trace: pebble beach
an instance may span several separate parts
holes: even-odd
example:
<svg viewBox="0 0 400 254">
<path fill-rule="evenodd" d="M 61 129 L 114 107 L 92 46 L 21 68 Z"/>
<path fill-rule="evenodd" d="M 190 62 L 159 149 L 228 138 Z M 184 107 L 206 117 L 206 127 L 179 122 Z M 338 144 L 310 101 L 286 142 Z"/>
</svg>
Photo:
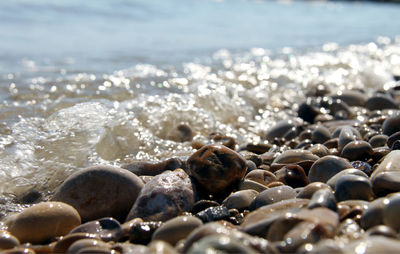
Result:
<svg viewBox="0 0 400 254">
<path fill-rule="evenodd" d="M 196 4 L 197 11 L 190 17 L 185 16 L 192 4 L 185 3 L 179 8 L 159 7 L 139 1 L 115 4 L 113 12 L 131 21 L 125 27 L 147 29 L 151 37 L 157 38 L 160 18 L 168 16 L 163 49 L 155 41 L 146 41 L 143 30 L 133 35 L 129 45 L 119 51 L 108 41 L 99 39 L 111 26 L 115 40 L 123 31 L 117 17 L 99 29 L 86 18 L 105 21 L 110 9 L 107 4 L 77 6 L 75 2 L 51 5 L 44 0 L 32 5 L 20 2 L 26 9 L 26 18 L 41 23 L 57 14 L 64 22 L 72 9 L 77 23 L 75 34 L 81 34 L 80 23 L 92 28 L 91 36 L 98 39 L 97 49 L 75 40 L 75 49 L 60 44 L 70 32 L 67 28 L 60 38 L 49 38 L 47 48 L 19 47 L 17 36 L 13 36 L 15 49 L 20 51 L 22 58 L 3 40 L 0 45 L 4 57 L 0 59 L 0 226 L 0 253 L 36 253 L 295 253 L 397 253 L 400 248 L 400 66 L 400 42 L 395 21 L 388 23 L 383 17 L 391 18 L 397 5 L 341 3 L 254 3 L 250 1 L 206 1 Z M 236 21 L 234 13 L 241 6 L 243 17 L 258 30 L 267 9 L 297 18 L 304 28 L 298 32 L 309 36 L 304 40 L 289 28 L 290 40 L 279 38 L 274 42 L 261 36 L 250 37 L 252 29 L 243 30 L 247 40 L 232 40 L 229 28 Z M 335 41 L 319 29 L 324 26 L 307 27 L 304 10 L 309 8 L 309 18 L 318 17 L 321 10 L 327 11 L 321 22 L 337 19 L 336 26 L 326 26 L 332 35 L 358 7 L 360 23 L 354 23 L 359 41 L 349 31 Z M 213 43 L 192 35 L 189 40 L 178 36 L 171 27 L 194 30 L 204 36 L 197 19 L 205 15 L 226 32 L 219 40 L 212 30 Z M 378 16 L 376 28 L 362 17 L 371 11 Z M 0 3 L 0 20 L 9 20 L 1 10 L 14 9 L 14 5 Z M 36 35 L 48 32 L 33 29 L 25 34 L 34 43 Z M 50 45 L 55 42 L 66 52 L 58 56 Z M 30 14 L 36 8 L 43 10 L 44 21 Z M 216 18 L 221 14 L 232 23 L 228 25 Z M 278 23 L 287 25 L 281 16 L 272 16 Z M 137 44 L 137 40 L 149 46 L 151 53 Z M 281 32 L 271 30 L 270 37 L 285 35 Z M 46 27 L 50 32 L 54 27 L 64 28 L 55 23 Z M 183 43 L 176 49 L 173 42 L 176 38 Z M 292 40 L 297 47 L 281 46 Z M 369 32 L 374 38 L 362 37 Z M 244 29 L 239 21 L 236 29 Z M 182 15 L 188 23 L 182 25 Z M 197 39 L 203 46 L 198 48 Z"/>
</svg>

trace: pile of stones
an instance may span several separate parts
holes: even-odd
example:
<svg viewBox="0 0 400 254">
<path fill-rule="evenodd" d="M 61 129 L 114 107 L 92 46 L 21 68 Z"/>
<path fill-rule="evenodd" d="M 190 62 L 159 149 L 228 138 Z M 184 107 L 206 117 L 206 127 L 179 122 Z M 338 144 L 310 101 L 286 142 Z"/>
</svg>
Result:
<svg viewBox="0 0 400 254">
<path fill-rule="evenodd" d="M 201 253 L 327 253 L 387 253 L 399 251 L 400 211 L 400 112 L 398 108 L 399 88 L 379 91 L 368 97 L 361 91 L 344 91 L 339 94 L 327 95 L 324 89 L 316 90 L 298 107 L 296 121 L 286 120 L 279 122 L 266 133 L 262 144 L 248 144 L 238 148 L 233 138 L 221 136 L 210 138 L 210 144 L 191 143 L 198 149 L 186 160 L 175 158 L 155 163 L 137 162 L 121 167 L 98 165 L 78 171 L 67 178 L 58 188 L 50 200 L 40 201 L 19 213 L 7 216 L 4 220 L 7 231 L 0 231 L 0 249 L 5 253 Z"/>
</svg>

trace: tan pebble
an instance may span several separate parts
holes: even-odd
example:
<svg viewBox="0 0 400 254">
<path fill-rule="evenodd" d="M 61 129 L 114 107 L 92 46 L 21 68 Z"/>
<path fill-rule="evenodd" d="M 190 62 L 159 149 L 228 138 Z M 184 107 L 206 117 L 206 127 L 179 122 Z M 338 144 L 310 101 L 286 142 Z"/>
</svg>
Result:
<svg viewBox="0 0 400 254">
<path fill-rule="evenodd" d="M 288 150 L 284 152 L 276 158 L 274 159 L 273 163 L 278 164 L 287 164 L 294 163 L 307 160 L 315 161 L 319 159 L 319 157 L 313 154 L 310 151 L 306 150 L 295 149 L 291 150 Z"/>
<path fill-rule="evenodd" d="M 203 147 L 189 157 L 188 161 L 190 175 L 194 178 L 203 189 L 212 194 L 221 194 L 221 192 L 225 192 L 230 188 L 235 187 L 234 185 L 238 183 L 245 175 L 247 168 L 247 164 L 244 158 L 238 153 L 222 145 L 208 145 Z"/>
<path fill-rule="evenodd" d="M 281 186 L 285 186 L 285 184 L 279 181 L 274 181 L 276 182 L 272 182 L 267 185 L 268 188 L 272 188 Z"/>
<path fill-rule="evenodd" d="M 125 218 L 140 192 L 143 186 L 142 180 L 134 174 L 122 168 L 108 166 L 98 165 L 77 172 L 68 177 L 65 181 L 57 190 L 52 200 L 65 202 L 76 208 L 81 216 L 83 221 L 95 220 L 104 217 L 113 217 L 122 220 Z"/>
<path fill-rule="evenodd" d="M 234 208 L 239 210 L 248 209 L 248 208 L 258 194 L 258 192 L 254 190 L 242 190 L 233 193 L 224 200 L 222 204 L 226 206 L 229 210 Z"/>
<path fill-rule="evenodd" d="M 22 243 L 26 242 L 35 243 L 41 243 L 53 237 L 65 235 L 72 229 L 81 224 L 81 219 L 77 211 L 70 205 L 60 202 L 44 202 L 32 206 L 22 211 L 21 213 L 14 216 L 7 222 L 9 232 L 19 239 Z"/>
<path fill-rule="evenodd" d="M 97 248 L 109 250 L 110 249 L 110 245 L 100 240 L 92 239 L 82 239 L 76 241 L 72 244 L 70 246 L 67 251 L 67 253 L 78 253 L 82 250 L 86 248 L 94 247 Z"/>
<path fill-rule="evenodd" d="M 396 150 L 392 151 L 385 156 L 383 160 L 373 172 L 372 171 L 371 177 L 371 181 L 374 181 L 374 179 L 379 173 L 386 172 L 400 171 L 400 164 L 398 163 L 397 163 L 400 159 L 400 150 Z"/>
<path fill-rule="evenodd" d="M 9 232 L 1 230 L 0 231 L 0 250 L 10 249 L 15 247 L 19 245 L 20 243 L 18 239 Z"/>
<path fill-rule="evenodd" d="M 316 144 L 307 149 L 315 155 L 321 158 L 327 155 L 329 155 L 329 150 L 325 145 L 321 144 Z"/>
<path fill-rule="evenodd" d="M 191 216 L 180 216 L 172 219 L 166 222 L 154 232 L 152 236 L 152 240 L 162 240 L 171 244 L 171 245 L 175 245 L 178 241 L 185 238 L 189 234 L 196 228 L 203 224 L 201 220 L 195 217 Z"/>
<path fill-rule="evenodd" d="M 239 190 L 254 190 L 258 192 L 261 192 L 269 188 L 265 185 L 261 184 L 261 183 L 246 179 L 240 183 L 239 186 Z"/>
<path fill-rule="evenodd" d="M 256 169 L 250 172 L 245 176 L 245 180 L 251 180 L 257 182 L 261 184 L 266 185 L 277 180 L 275 175 L 272 173 L 268 171 L 259 169 Z"/>
<path fill-rule="evenodd" d="M 259 193 L 250 206 L 250 210 L 254 210 L 262 206 L 268 205 L 274 203 L 284 200 L 288 199 L 295 198 L 296 194 L 295 190 L 292 188 L 288 186 L 277 186 L 279 187 L 274 187 L 266 190 L 260 193 Z"/>
<path fill-rule="evenodd" d="M 328 155 L 315 161 L 311 168 L 310 169 L 308 177 L 309 177 L 310 182 L 322 182 L 326 183 L 330 178 L 339 172 L 343 170 L 348 168 L 352 168 L 352 166 L 346 159 L 331 155 Z"/>
<path fill-rule="evenodd" d="M 57 253 L 65 253 L 72 244 L 77 241 L 83 239 L 90 239 L 101 240 L 100 237 L 95 234 L 85 233 L 73 233 L 67 235 L 57 242 L 54 247 L 54 252 Z"/>
</svg>

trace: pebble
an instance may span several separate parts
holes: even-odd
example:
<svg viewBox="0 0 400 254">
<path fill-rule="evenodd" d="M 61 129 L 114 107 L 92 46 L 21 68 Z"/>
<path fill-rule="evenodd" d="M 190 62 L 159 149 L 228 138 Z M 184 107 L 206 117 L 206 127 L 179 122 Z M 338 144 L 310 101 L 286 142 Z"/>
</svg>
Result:
<svg viewBox="0 0 400 254">
<path fill-rule="evenodd" d="M 58 240 L 54 246 L 53 251 L 55 253 L 66 253 L 69 247 L 75 242 L 82 239 L 88 239 L 101 240 L 98 235 L 94 234 L 86 233 L 70 233 Z"/>
<path fill-rule="evenodd" d="M 157 229 L 163 225 L 163 222 L 159 221 L 151 221 L 149 222 L 144 222 L 134 223 L 129 229 L 128 234 L 128 238 L 130 242 L 138 244 L 148 244 L 151 240 L 153 234 Z"/>
<path fill-rule="evenodd" d="M 275 173 L 277 180 L 281 182 L 286 185 L 290 186 L 294 188 L 306 186 L 309 182 L 308 178 L 302 167 L 298 165 L 287 165 L 275 172 Z"/>
<path fill-rule="evenodd" d="M 383 236 L 396 239 L 397 238 L 396 231 L 391 228 L 391 227 L 384 225 L 377 225 L 373 227 L 372 227 L 365 232 L 367 236 Z"/>
<path fill-rule="evenodd" d="M 258 192 L 254 190 L 240 190 L 242 191 L 238 191 L 231 194 L 224 200 L 222 204 L 226 206 L 229 209 L 236 209 L 241 210 L 248 209 L 251 204 L 258 194 Z"/>
<path fill-rule="evenodd" d="M 82 239 L 76 241 L 70 245 L 67 251 L 67 253 L 72 253 L 70 254 L 77 253 L 82 253 L 85 248 L 87 252 L 89 247 L 94 249 L 89 249 L 93 251 L 92 253 L 103 253 L 103 251 L 101 250 L 110 251 L 111 246 L 108 244 L 100 240 L 94 239 Z"/>
<path fill-rule="evenodd" d="M 355 161 L 358 160 L 363 161 L 367 161 L 373 154 L 373 149 L 371 145 L 368 142 L 364 141 L 354 141 L 347 143 L 343 148 L 341 154 L 342 157 L 346 158 L 351 161 Z"/>
<path fill-rule="evenodd" d="M 87 222 L 73 229 L 70 233 L 90 233 L 98 235 L 101 239 L 102 240 L 106 242 L 111 241 L 118 241 L 119 239 L 122 235 L 122 228 L 119 222 L 114 219 L 110 217 L 106 218 L 101 218 L 103 219 Z"/>
<path fill-rule="evenodd" d="M 364 200 L 369 201 L 373 200 L 374 196 L 372 189 L 372 185 L 369 179 L 363 176 L 351 175 L 343 175 L 338 178 L 335 187 L 335 196 L 337 201 L 352 200 Z"/>
<path fill-rule="evenodd" d="M 333 95 L 331 96 L 333 100 L 334 99 L 339 99 L 343 101 L 349 105 L 350 106 L 364 106 L 366 102 L 366 96 L 365 94 L 358 91 L 352 90 L 348 91 L 344 91 L 339 94 Z"/>
<path fill-rule="evenodd" d="M 141 179 L 134 174 L 124 169 L 116 167 L 99 165 L 88 168 L 77 172 L 68 177 L 60 187 L 56 191 L 53 198 L 54 201 L 60 201 L 69 204 L 75 208 L 81 216 L 83 221 L 87 221 L 94 220 L 105 217 L 113 217 L 119 220 L 123 220 L 126 216 L 139 194 L 143 186 Z"/>
<path fill-rule="evenodd" d="M 338 143 L 337 147 L 340 151 L 349 143 L 356 140 L 356 137 L 352 128 L 348 126 L 345 126 L 339 129 L 340 131 L 338 137 Z"/>
<path fill-rule="evenodd" d="M 254 210 L 262 206 L 268 205 L 274 203 L 284 200 L 294 198 L 296 197 L 296 193 L 294 189 L 288 186 L 277 186 L 279 187 L 274 187 L 266 190 L 258 194 L 257 196 L 251 204 L 250 207 L 251 210 Z"/>
<path fill-rule="evenodd" d="M 326 188 L 325 189 L 321 189 L 315 192 L 311 198 L 310 202 L 307 207 L 307 208 L 311 209 L 319 207 L 325 207 L 333 211 L 337 211 L 337 204 L 336 199 L 334 194 L 330 189 Z"/>
<path fill-rule="evenodd" d="M 398 140 L 400 140 L 400 131 L 398 131 L 394 133 L 387 138 L 387 143 L 386 143 L 389 148 L 392 148 L 393 144 Z M 384 136 L 388 137 L 385 135 L 384 135 Z"/>
<path fill-rule="evenodd" d="M 154 241 L 152 241 L 148 246 L 149 253 L 154 254 L 177 254 L 177 251 L 168 243 L 164 241 L 158 240 Z"/>
<path fill-rule="evenodd" d="M 396 162 L 400 161 L 400 150 L 395 150 L 390 152 L 385 156 L 383 160 L 372 173 L 371 176 L 371 181 L 374 182 L 374 180 L 378 174 L 380 174 L 384 172 L 400 172 L 400 164 Z"/>
<path fill-rule="evenodd" d="M 388 226 L 389 226 L 398 232 L 400 229 L 400 221 L 399 217 L 400 211 L 400 195 L 395 195 L 389 198 L 389 202 L 384 205 L 383 210 L 383 223 Z"/>
<path fill-rule="evenodd" d="M 328 155 L 315 161 L 310 170 L 308 175 L 310 182 L 321 182 L 325 183 L 333 176 L 339 172 L 343 170 L 348 168 L 352 168 L 351 164 L 345 159 L 343 158 L 337 157 L 339 156 Z"/>
<path fill-rule="evenodd" d="M 265 135 L 265 139 L 271 141 L 275 140 L 273 139 L 276 138 L 281 138 L 285 136 L 290 132 L 295 130 L 296 129 L 296 125 L 294 121 L 290 120 L 283 120 L 279 122 L 274 126 L 267 131 Z"/>
<path fill-rule="evenodd" d="M 212 235 L 203 238 L 191 246 L 187 253 L 189 254 L 202 253 L 247 253 L 252 254 L 252 253 L 256 254 L 257 252 L 249 247 L 246 246 L 236 239 L 226 235 Z"/>
<path fill-rule="evenodd" d="M 389 136 L 390 136 L 396 132 L 400 131 L 400 114 L 396 114 L 388 118 L 383 122 L 382 129 L 382 134 Z"/>
<path fill-rule="evenodd" d="M 329 150 L 325 145 L 321 144 L 314 144 L 316 145 L 312 145 L 308 150 L 315 155 L 321 158 L 322 157 L 329 155 Z"/>
<path fill-rule="evenodd" d="M 191 216 L 178 216 L 166 222 L 153 233 L 152 237 L 152 241 L 157 240 L 162 240 L 171 244 L 171 245 L 175 245 L 179 240 L 183 239 L 195 229 L 203 224 L 201 220 L 195 217 Z"/>
<path fill-rule="evenodd" d="M 304 187 L 297 195 L 297 198 L 310 199 L 311 199 L 315 192 L 322 189 L 327 189 L 331 191 L 332 191 L 332 188 L 328 185 L 326 183 L 318 182 L 313 182 Z"/>
<path fill-rule="evenodd" d="M 8 227 L 8 231 L 22 243 L 29 242 L 35 244 L 44 242 L 54 237 L 64 235 L 70 232 L 75 227 L 81 224 L 81 219 L 76 209 L 69 205 L 61 202 L 43 202 L 34 205 L 13 216 L 8 217 L 6 223 Z"/>
<path fill-rule="evenodd" d="M 327 183 L 332 189 L 335 189 L 337 181 L 341 176 L 346 175 L 355 175 L 362 176 L 368 179 L 369 179 L 368 175 L 361 171 L 361 170 L 353 168 L 348 168 L 350 169 L 346 169 L 339 172 L 330 178 Z"/>
<path fill-rule="evenodd" d="M 191 212 L 193 214 L 195 214 L 208 208 L 211 207 L 219 206 L 220 204 L 218 202 L 211 200 L 199 200 L 194 204 L 192 209 Z"/>
<path fill-rule="evenodd" d="M 184 163 L 180 160 L 176 158 L 170 158 L 170 159 L 160 162 L 152 162 L 154 163 L 140 161 L 131 163 L 127 165 L 122 166 L 122 168 L 126 169 L 131 172 L 138 176 L 154 176 L 160 174 L 165 171 L 168 170 L 172 171 L 179 168 L 183 168 L 184 167 Z"/>
<path fill-rule="evenodd" d="M 272 172 L 264 170 L 259 169 L 255 169 L 247 174 L 246 173 L 245 180 L 251 180 L 259 183 L 263 185 L 267 185 L 272 182 L 277 181 L 277 179 L 275 175 Z"/>
<path fill-rule="evenodd" d="M 343 249 L 344 253 L 360 253 L 365 254 L 386 253 L 398 253 L 400 248 L 400 241 L 396 239 L 389 238 L 381 236 L 369 236 L 361 239 L 357 241 L 351 242 L 345 245 Z"/>
<path fill-rule="evenodd" d="M 368 141 L 373 148 L 380 147 L 384 147 L 382 146 L 388 145 L 390 147 L 392 146 L 389 143 L 389 138 L 388 136 L 383 134 L 378 134 L 380 135 L 375 135 L 370 138 L 369 141 Z M 400 135 L 400 132 L 398 132 L 399 134 Z M 398 137 L 400 138 L 400 136 Z"/>
<path fill-rule="evenodd" d="M 188 161 L 189 171 L 190 175 L 194 178 L 201 188 L 209 193 L 216 194 L 220 194 L 226 192 L 237 184 L 245 175 L 247 168 L 246 160 L 238 153 L 222 145 L 208 145 L 203 147 L 189 157 Z"/>
<path fill-rule="evenodd" d="M 10 249 L 2 251 L 1 253 L 4 254 L 36 254 L 36 252 L 32 249 L 30 248 L 18 247 L 16 248 Z"/>
<path fill-rule="evenodd" d="M 122 243 L 118 243 L 114 244 L 111 248 L 119 253 L 124 254 L 145 254 L 150 253 L 150 251 L 147 246 L 143 245 L 135 244 L 133 244 L 126 242 Z"/>
<path fill-rule="evenodd" d="M 393 109 L 398 109 L 398 107 L 394 100 L 388 96 L 384 95 L 380 95 L 378 94 L 368 98 L 368 99 L 365 104 L 365 107 L 370 110 L 372 111 L 374 110 Z"/>
<path fill-rule="evenodd" d="M 316 116 L 320 114 L 320 110 L 314 105 L 313 105 L 312 101 L 308 99 L 308 100 L 300 104 L 297 112 L 298 116 L 299 117 L 306 121 L 310 123 L 314 123 Z"/>
<path fill-rule="evenodd" d="M 265 185 L 258 182 L 257 182 L 250 180 L 246 179 L 240 183 L 238 189 L 241 190 L 254 190 L 258 192 L 261 192 L 269 188 Z"/>
<path fill-rule="evenodd" d="M 384 172 L 380 173 L 375 176 L 374 177 L 372 181 L 373 189 L 374 193 L 379 196 L 383 196 L 387 194 L 400 191 L 400 171 L 394 171 L 392 172 Z"/>
<path fill-rule="evenodd" d="M 284 152 L 280 155 L 274 159 L 273 163 L 276 164 L 287 164 L 299 162 L 308 160 L 315 161 L 319 159 L 319 157 L 313 154 L 310 151 L 306 150 L 295 149 L 291 150 L 288 150 Z"/>
<path fill-rule="evenodd" d="M 322 144 L 327 141 L 331 139 L 331 134 L 328 128 L 325 127 L 321 125 L 319 125 L 312 131 L 312 135 L 311 139 L 313 143 L 318 144 Z"/>
<path fill-rule="evenodd" d="M 181 213 L 190 211 L 194 204 L 194 194 L 191 181 L 188 175 L 182 169 L 178 169 L 174 171 L 167 171 L 154 177 L 150 182 L 146 183 L 129 213 L 126 219 L 126 221 L 136 218 L 141 218 L 146 221 L 166 221 L 181 214 Z"/>
<path fill-rule="evenodd" d="M 210 207 L 196 214 L 195 216 L 200 219 L 205 223 L 213 221 L 223 220 L 227 220 L 230 216 L 230 213 L 228 209 L 224 206 L 216 206 L 214 207 Z"/>
<path fill-rule="evenodd" d="M 9 232 L 1 230 L 0 231 L 0 250 L 11 249 L 19 245 L 20 243 L 18 239 Z"/>
</svg>

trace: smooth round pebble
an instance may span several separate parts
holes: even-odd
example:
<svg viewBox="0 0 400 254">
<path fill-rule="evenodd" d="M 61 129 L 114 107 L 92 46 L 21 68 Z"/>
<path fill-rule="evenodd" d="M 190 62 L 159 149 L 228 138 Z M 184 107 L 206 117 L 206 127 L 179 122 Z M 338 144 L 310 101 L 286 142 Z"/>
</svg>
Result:
<svg viewBox="0 0 400 254">
<path fill-rule="evenodd" d="M 325 145 L 321 144 L 316 144 L 307 149 L 315 155 L 321 158 L 327 155 L 329 155 L 329 150 Z"/>
<path fill-rule="evenodd" d="M 389 198 L 389 202 L 383 208 L 383 220 L 384 224 L 392 228 L 397 231 L 399 231 L 400 229 L 400 221 L 399 217 L 400 211 L 400 195 L 396 195 L 394 196 Z"/>
<path fill-rule="evenodd" d="M 258 192 L 261 192 L 269 188 L 265 185 L 258 182 L 246 179 L 244 181 L 240 182 L 238 190 L 254 190 Z"/>
<path fill-rule="evenodd" d="M 369 98 L 368 99 L 365 104 L 365 107 L 370 110 L 372 111 L 374 110 L 393 109 L 398 109 L 398 107 L 395 101 L 391 98 L 389 96 L 377 94 Z"/>
<path fill-rule="evenodd" d="M 226 235 L 212 235 L 203 238 L 199 241 L 193 244 L 191 248 L 187 252 L 188 254 L 201 253 L 250 253 L 257 253 L 256 251 L 244 245 L 236 239 Z"/>
<path fill-rule="evenodd" d="M 346 200 L 362 200 L 371 201 L 374 197 L 372 189 L 372 185 L 369 179 L 365 177 L 361 176 L 351 175 L 344 175 L 339 177 L 336 183 L 335 190 L 335 197 L 338 202 Z"/>
<path fill-rule="evenodd" d="M 396 239 L 397 238 L 396 231 L 391 228 L 391 227 L 384 225 L 377 225 L 375 226 L 370 228 L 364 233 L 369 236 L 383 236 Z"/>
<path fill-rule="evenodd" d="M 22 243 L 28 242 L 36 244 L 37 243 L 41 243 L 46 241 L 53 237 L 64 235 L 68 233 L 75 227 L 81 224 L 81 219 L 79 214 L 76 209 L 69 205 L 61 202 L 42 202 L 34 205 L 24 210 L 20 213 L 10 217 L 7 221 L 8 231 L 17 238 Z"/>
<path fill-rule="evenodd" d="M 36 252 L 32 249 L 30 248 L 19 247 L 15 248 L 6 250 L 4 250 L 0 253 L 5 254 L 36 254 Z"/>
<path fill-rule="evenodd" d="M 277 180 L 281 182 L 294 188 L 306 186 L 309 182 L 308 178 L 302 167 L 298 165 L 286 165 L 280 169 L 275 172 L 275 173 Z"/>
<path fill-rule="evenodd" d="M 352 141 L 345 145 L 342 150 L 341 155 L 342 157 L 346 158 L 351 161 L 355 161 L 358 160 L 363 161 L 367 161 L 372 156 L 374 152 L 372 147 L 368 142 L 364 141 Z"/>
<path fill-rule="evenodd" d="M 319 182 L 313 182 L 304 187 L 297 195 L 297 198 L 310 199 L 312 198 L 313 194 L 319 190 L 323 189 L 327 189 L 331 191 L 332 191 L 331 187 L 325 183 Z"/>
<path fill-rule="evenodd" d="M 20 243 L 18 239 L 9 232 L 7 231 L 0 230 L 0 250 L 10 249 L 15 247 L 19 245 Z"/>
<path fill-rule="evenodd" d="M 245 159 L 238 153 L 222 145 L 206 145 L 190 156 L 187 162 L 188 163 L 190 175 L 194 178 L 201 187 L 209 193 L 220 194 L 228 189 L 233 187 L 235 183 L 238 184 L 245 174 L 247 169 L 247 164 Z"/>
<path fill-rule="evenodd" d="M 325 183 L 333 176 L 339 172 L 343 170 L 348 168 L 352 168 L 351 164 L 346 159 L 336 156 L 332 155 L 328 155 L 315 161 L 313 165 L 311 166 L 308 177 L 309 177 L 310 182 L 321 182 Z"/>
<path fill-rule="evenodd" d="M 201 220 L 195 217 L 191 216 L 178 216 L 166 222 L 153 233 L 152 237 L 152 241 L 157 240 L 162 240 L 171 244 L 171 245 L 175 245 L 179 240 L 184 239 L 188 235 L 196 228 L 203 224 Z"/>
<path fill-rule="evenodd" d="M 260 193 L 259 193 L 250 206 L 250 210 L 254 210 L 262 206 L 267 205 L 278 202 L 284 200 L 294 198 L 296 197 L 296 193 L 294 189 L 288 186 L 277 186 L 279 187 L 274 187 L 266 190 Z"/>
<path fill-rule="evenodd" d="M 328 128 L 325 127 L 321 125 L 318 125 L 312 132 L 312 137 L 311 139 L 313 143 L 318 144 L 322 144 L 330 139 L 331 139 L 331 134 Z"/>
<path fill-rule="evenodd" d="M 236 209 L 241 210 L 248 209 L 250 205 L 256 197 L 258 194 L 258 192 L 254 190 L 240 190 L 242 191 L 238 191 L 231 194 L 224 200 L 222 204 L 224 205 L 229 209 Z"/>
<path fill-rule="evenodd" d="M 371 176 L 371 181 L 373 182 L 375 177 L 379 174 L 385 172 L 400 172 L 400 163 L 398 163 L 400 160 L 400 150 L 395 150 L 390 152 L 385 156 L 383 160 L 372 173 Z"/>
<path fill-rule="evenodd" d="M 54 245 L 53 252 L 56 253 L 63 253 L 67 252 L 68 248 L 75 242 L 82 239 L 88 239 L 101 240 L 98 235 L 87 233 L 70 233 L 63 237 Z"/>
<path fill-rule="evenodd" d="M 359 253 L 366 254 L 387 253 L 398 253 L 400 248 L 400 242 L 399 240 L 381 236 L 368 236 L 359 240 L 351 242 L 345 245 L 343 249 L 344 253 Z"/>
<path fill-rule="evenodd" d="M 164 241 L 158 240 L 154 240 L 156 241 L 153 241 L 148 245 L 149 253 L 162 254 L 177 254 L 177 251 L 168 243 Z"/>
<path fill-rule="evenodd" d="M 362 214 L 361 218 L 360 219 L 360 224 L 362 228 L 366 230 L 374 226 L 378 225 L 383 224 L 383 209 L 388 202 L 389 204 L 389 199 L 387 198 L 378 198 L 371 202 L 368 207 Z"/>
<path fill-rule="evenodd" d="M 255 169 L 247 174 L 246 173 L 245 180 L 251 180 L 257 182 L 261 184 L 266 185 L 277 180 L 275 175 L 271 172 L 264 170 L 259 169 Z"/>
<path fill-rule="evenodd" d="M 330 189 L 326 188 L 325 189 L 321 189 L 315 192 L 312 197 L 309 204 L 308 204 L 307 208 L 311 209 L 319 207 L 325 207 L 333 211 L 337 211 L 337 204 L 336 199 L 333 193 Z"/>
<path fill-rule="evenodd" d="M 295 130 L 296 126 L 295 122 L 291 120 L 283 120 L 279 122 L 274 126 L 267 131 L 265 135 L 265 139 L 266 139 L 273 142 L 274 138 L 281 138 L 285 136 L 290 132 L 294 130 Z"/>
<path fill-rule="evenodd" d="M 70 254 L 77 253 L 81 253 L 79 252 L 87 248 L 95 248 L 96 252 L 93 253 L 95 253 L 101 250 L 110 250 L 110 245 L 100 240 L 92 239 L 82 239 L 76 241 L 72 244 L 70 246 L 67 251 L 67 253 L 72 253 Z"/>
<path fill-rule="evenodd" d="M 400 114 L 396 114 L 398 115 L 394 115 L 388 118 L 383 122 L 382 129 L 382 133 L 388 136 L 389 136 L 395 133 L 396 132 L 400 131 Z"/>
<path fill-rule="evenodd" d="M 289 164 L 307 160 L 314 161 L 318 160 L 320 158 L 310 152 L 311 151 L 298 149 L 294 149 L 292 150 L 288 150 L 284 152 L 280 155 L 274 159 L 273 163 L 276 164 Z"/>
<path fill-rule="evenodd" d="M 339 172 L 330 178 L 327 183 L 332 189 L 335 189 L 337 181 L 341 176 L 346 175 L 355 175 L 362 176 L 368 179 L 369 179 L 368 175 L 361 171 L 361 170 L 353 168 L 348 168 L 350 169 L 346 169 Z"/>
<path fill-rule="evenodd" d="M 139 177 L 125 169 L 115 167 L 98 165 L 77 172 L 68 177 L 64 182 L 57 190 L 52 200 L 68 203 L 76 208 L 81 216 L 83 221 L 88 221 L 106 217 L 113 217 L 119 220 L 123 220 L 126 216 L 138 196 L 140 191 L 143 187 L 143 183 Z"/>
<path fill-rule="evenodd" d="M 380 147 L 384 147 L 382 146 L 389 145 L 387 146 L 391 147 L 389 144 L 389 138 L 388 136 L 383 134 L 378 134 L 380 135 L 376 135 L 370 138 L 369 141 L 368 141 L 373 148 Z M 400 135 L 400 132 L 399 133 Z"/>
</svg>

